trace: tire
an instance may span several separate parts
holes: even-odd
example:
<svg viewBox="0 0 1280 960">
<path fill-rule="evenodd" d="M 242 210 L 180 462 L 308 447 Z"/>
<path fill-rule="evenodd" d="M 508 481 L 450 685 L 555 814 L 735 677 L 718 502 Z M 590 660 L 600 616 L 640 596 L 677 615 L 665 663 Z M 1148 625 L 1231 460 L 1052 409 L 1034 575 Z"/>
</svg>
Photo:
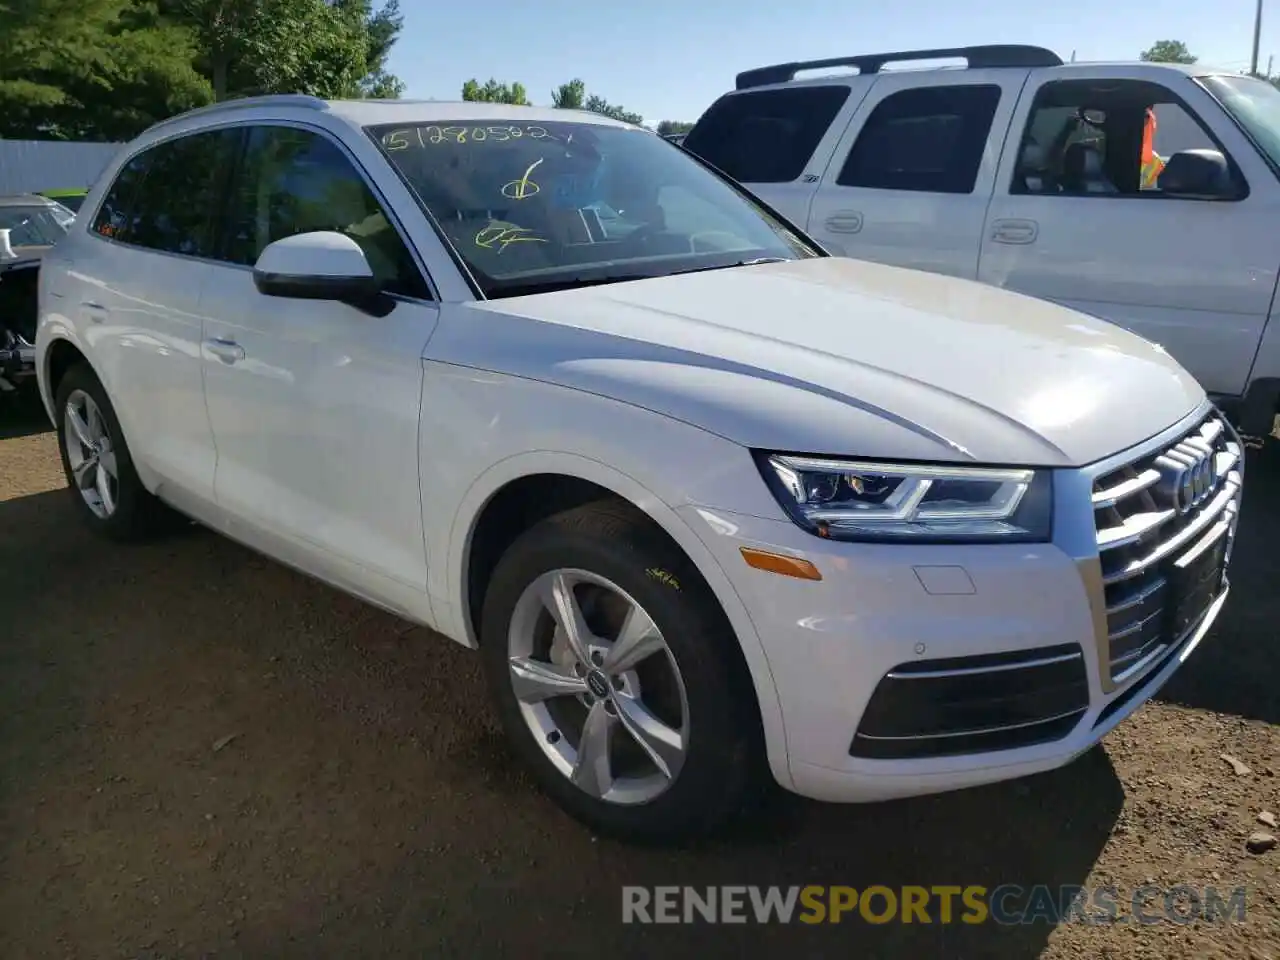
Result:
<svg viewBox="0 0 1280 960">
<path fill-rule="evenodd" d="M 480 650 L 500 721 L 515 750 L 547 792 L 568 813 L 601 834 L 639 842 L 672 842 L 718 831 L 737 817 L 760 771 L 763 747 L 753 690 L 735 635 L 716 600 L 692 564 L 648 519 L 624 505 L 605 500 L 548 518 L 521 535 L 499 560 L 483 601 Z M 613 662 L 624 669 L 607 672 L 608 658 L 588 665 L 574 653 L 546 598 L 558 574 L 569 584 L 589 632 L 609 657 L 622 648 L 613 641 L 631 603 L 639 607 L 660 635 L 663 646 L 629 669 L 621 656 Z M 599 775 L 601 767 L 581 764 L 579 750 L 586 738 L 582 724 L 595 715 L 595 730 L 611 730 L 609 776 Z M 539 703 L 528 703 L 530 659 L 561 677 L 584 682 Z M 678 731 L 680 749 L 673 749 L 670 735 Z M 641 739 L 657 745 L 656 751 L 641 748 Z M 646 721 L 654 717 L 665 725 L 661 730 Z M 656 645 L 650 629 L 646 648 Z M 601 782 L 613 782 L 601 796 Z"/>
<path fill-rule="evenodd" d="M 54 411 L 60 454 L 69 489 L 78 513 L 93 531 L 109 539 L 122 542 L 141 540 L 160 532 L 172 523 L 175 515 L 145 488 L 138 476 L 112 404 L 98 378 L 87 365 L 80 363 L 67 370 L 57 388 Z M 91 429 L 100 425 L 97 438 L 105 442 L 97 453 L 86 456 L 88 449 L 70 425 L 68 409 L 73 403 L 81 415 L 81 422 Z M 97 458 L 96 476 L 113 467 L 116 475 L 106 482 L 109 496 L 104 498 L 89 472 L 95 469 L 91 462 Z M 77 478 L 77 466 L 87 466 L 85 487 L 93 486 L 93 493 L 85 492 Z M 98 423 L 86 422 L 86 397 L 96 412 Z M 97 508 L 90 502 L 96 496 Z"/>
</svg>

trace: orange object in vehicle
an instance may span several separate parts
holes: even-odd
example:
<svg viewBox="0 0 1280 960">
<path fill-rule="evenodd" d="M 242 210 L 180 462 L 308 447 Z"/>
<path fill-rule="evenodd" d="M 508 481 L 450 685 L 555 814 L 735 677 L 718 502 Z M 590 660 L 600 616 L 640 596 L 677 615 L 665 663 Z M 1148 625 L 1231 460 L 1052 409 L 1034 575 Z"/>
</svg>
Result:
<svg viewBox="0 0 1280 960">
<path fill-rule="evenodd" d="M 1153 108 L 1147 108 L 1143 134 L 1141 158 L 1140 185 L 1142 189 L 1152 189 L 1156 186 L 1158 178 L 1165 165 L 1164 161 L 1154 150 L 1154 142 L 1157 126 L 1156 117 Z"/>
</svg>

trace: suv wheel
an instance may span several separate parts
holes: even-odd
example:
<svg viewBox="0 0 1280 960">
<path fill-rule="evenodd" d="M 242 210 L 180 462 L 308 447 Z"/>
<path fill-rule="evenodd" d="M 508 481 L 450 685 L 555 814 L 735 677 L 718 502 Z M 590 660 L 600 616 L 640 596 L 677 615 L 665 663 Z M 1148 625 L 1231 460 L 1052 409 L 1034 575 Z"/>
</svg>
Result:
<svg viewBox="0 0 1280 960">
<path fill-rule="evenodd" d="M 67 371 L 59 384 L 55 401 L 56 425 L 64 472 L 80 513 L 95 531 L 115 540 L 132 540 L 154 532 L 171 513 L 147 491 L 138 477 L 116 415 L 103 387 L 90 368 L 81 363 Z"/>
<path fill-rule="evenodd" d="M 689 562 L 648 520 L 616 505 L 592 504 L 549 518 L 522 535 L 501 559 L 490 582 L 483 609 L 481 646 L 487 673 L 505 731 L 548 792 L 571 814 L 600 832 L 636 839 L 671 840 L 711 830 L 739 810 L 752 770 L 757 741 L 752 696 L 736 640 L 719 607 Z"/>
</svg>

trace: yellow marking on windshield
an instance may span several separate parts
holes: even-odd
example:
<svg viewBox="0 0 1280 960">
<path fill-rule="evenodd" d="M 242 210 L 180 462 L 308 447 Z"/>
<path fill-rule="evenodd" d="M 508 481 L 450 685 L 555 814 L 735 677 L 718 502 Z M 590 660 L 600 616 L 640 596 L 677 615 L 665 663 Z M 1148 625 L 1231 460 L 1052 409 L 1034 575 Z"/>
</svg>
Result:
<svg viewBox="0 0 1280 960">
<path fill-rule="evenodd" d="M 543 162 L 543 158 L 539 158 L 528 167 L 521 178 L 507 183 L 502 187 L 501 194 L 509 199 L 522 200 L 533 196 L 540 192 L 540 187 L 530 179 L 533 170 Z"/>
<path fill-rule="evenodd" d="M 532 231 L 528 228 L 513 226 L 505 224 L 492 224 L 478 231 L 474 239 L 475 244 L 479 247 L 486 249 L 494 249 L 496 244 L 497 253 L 501 254 L 511 243 L 520 242 L 548 242 L 543 238 L 529 235 Z"/>
</svg>

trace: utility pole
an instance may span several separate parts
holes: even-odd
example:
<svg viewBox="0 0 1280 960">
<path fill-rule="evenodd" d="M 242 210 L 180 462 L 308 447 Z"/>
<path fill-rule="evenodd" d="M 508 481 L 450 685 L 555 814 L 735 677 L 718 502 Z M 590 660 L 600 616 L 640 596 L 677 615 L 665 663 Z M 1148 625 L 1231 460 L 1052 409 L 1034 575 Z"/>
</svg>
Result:
<svg viewBox="0 0 1280 960">
<path fill-rule="evenodd" d="M 1274 59 L 1274 55 L 1269 55 L 1267 67 L 1267 73 L 1266 75 L 1269 79 L 1272 75 L 1272 70 Z"/>
<path fill-rule="evenodd" d="M 1076 50 L 1073 49 L 1070 58 L 1070 62 L 1072 63 L 1076 62 Z"/>
<path fill-rule="evenodd" d="M 1258 62 L 1263 6 L 1263 0 L 1256 0 L 1256 9 L 1250 74 L 1256 76 L 1258 73 Z"/>
</svg>

